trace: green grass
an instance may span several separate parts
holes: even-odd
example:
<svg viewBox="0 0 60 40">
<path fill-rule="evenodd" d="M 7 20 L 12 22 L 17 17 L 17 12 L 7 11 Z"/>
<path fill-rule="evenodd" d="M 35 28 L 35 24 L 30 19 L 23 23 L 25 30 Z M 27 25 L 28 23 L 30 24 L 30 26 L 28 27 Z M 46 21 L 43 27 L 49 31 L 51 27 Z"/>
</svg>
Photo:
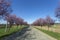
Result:
<svg viewBox="0 0 60 40">
<path fill-rule="evenodd" d="M 11 27 L 8 33 L 8 29 L 6 33 L 5 31 L 5 28 L 0 28 L 0 38 L 2 38 L 11 34 L 20 30 L 23 30 L 21 29 L 25 27 L 18 26 L 20 27 L 13 26 L 15 27 Z"/>
<path fill-rule="evenodd" d="M 57 39 L 58 40 L 60 40 L 60 33 L 58 33 L 46 30 L 38 28 L 36 28 L 36 29 L 40 30 L 45 33 Z"/>
</svg>

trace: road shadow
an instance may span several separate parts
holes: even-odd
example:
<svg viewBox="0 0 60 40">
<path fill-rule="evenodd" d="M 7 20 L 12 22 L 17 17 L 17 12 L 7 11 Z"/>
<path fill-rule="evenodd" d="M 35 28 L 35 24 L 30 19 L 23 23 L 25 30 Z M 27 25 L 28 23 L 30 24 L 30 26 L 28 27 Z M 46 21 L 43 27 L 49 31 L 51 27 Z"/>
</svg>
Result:
<svg viewBox="0 0 60 40">
<path fill-rule="evenodd" d="M 2 39 L 0 40 L 15 40 L 16 38 L 21 36 L 25 33 L 27 32 L 25 31 L 30 31 L 30 29 L 27 29 L 30 27 L 26 27 L 22 29 L 22 30 L 12 34 L 12 35 L 5 37 Z"/>
</svg>

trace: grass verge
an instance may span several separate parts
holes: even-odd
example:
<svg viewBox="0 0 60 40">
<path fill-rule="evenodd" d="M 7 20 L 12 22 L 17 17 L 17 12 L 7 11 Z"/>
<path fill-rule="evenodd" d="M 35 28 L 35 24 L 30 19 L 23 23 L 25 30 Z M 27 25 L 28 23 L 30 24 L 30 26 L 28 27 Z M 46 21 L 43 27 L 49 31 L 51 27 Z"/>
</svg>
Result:
<svg viewBox="0 0 60 40">
<path fill-rule="evenodd" d="M 38 28 L 35 29 L 37 29 L 53 37 L 57 39 L 58 40 L 60 40 L 60 33 L 58 33 L 46 30 Z"/>
<path fill-rule="evenodd" d="M 1 28 L 0 31 L 0 39 L 2 39 L 2 38 L 10 35 L 23 29 L 25 27 L 18 27 L 18 28 L 15 26 L 10 28 L 9 32 L 5 32 L 5 28 Z"/>
</svg>

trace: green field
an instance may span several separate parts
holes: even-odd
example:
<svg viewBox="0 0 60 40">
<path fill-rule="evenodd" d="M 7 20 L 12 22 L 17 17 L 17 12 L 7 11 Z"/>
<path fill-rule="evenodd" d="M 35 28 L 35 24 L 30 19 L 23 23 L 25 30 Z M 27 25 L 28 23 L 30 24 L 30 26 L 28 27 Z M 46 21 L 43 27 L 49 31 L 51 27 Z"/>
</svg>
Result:
<svg viewBox="0 0 60 40">
<path fill-rule="evenodd" d="M 0 38 L 5 37 L 3 36 L 7 36 L 11 34 L 20 30 L 23 30 L 21 29 L 25 27 L 23 26 L 18 26 L 20 27 L 14 26 L 13 27 L 12 26 L 8 32 L 8 30 L 7 28 L 7 32 L 5 32 L 5 28 L 0 28 Z"/>
</svg>

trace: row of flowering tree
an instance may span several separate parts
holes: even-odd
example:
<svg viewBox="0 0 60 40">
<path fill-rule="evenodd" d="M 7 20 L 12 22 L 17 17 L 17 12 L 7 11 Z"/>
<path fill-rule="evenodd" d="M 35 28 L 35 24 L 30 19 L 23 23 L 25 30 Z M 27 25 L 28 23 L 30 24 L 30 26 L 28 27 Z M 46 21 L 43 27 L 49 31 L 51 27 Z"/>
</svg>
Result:
<svg viewBox="0 0 60 40">
<path fill-rule="evenodd" d="M 48 31 L 50 26 L 51 28 L 51 25 L 54 25 L 55 21 L 49 16 L 48 15 L 45 19 L 41 18 L 40 18 L 33 22 L 33 25 L 37 26 L 41 26 L 42 29 L 42 25 L 43 26 L 47 25 L 48 27 Z"/>
<path fill-rule="evenodd" d="M 10 31 L 10 29 L 13 25 L 14 24 L 18 25 L 17 26 L 25 24 L 23 25 L 27 25 L 27 21 L 26 23 L 22 18 L 20 18 L 15 15 L 11 15 L 12 10 L 11 5 L 11 1 L 13 0 L 0 0 L 0 18 L 1 18 L 6 21 L 7 21 L 7 25 L 6 26 L 5 31 L 6 33 L 8 26 Z M 8 25 L 9 23 L 9 27 Z"/>
<path fill-rule="evenodd" d="M 21 18 L 20 18 L 15 15 L 11 15 L 11 14 L 7 16 L 5 16 L 5 19 L 7 22 L 8 25 L 9 23 L 9 31 L 10 29 L 13 25 L 17 25 L 17 29 L 19 25 L 28 25 L 26 21 L 26 24 L 25 21 Z M 6 30 L 7 28 L 8 26 L 6 26 Z"/>
<path fill-rule="evenodd" d="M 6 17 L 12 12 L 11 5 L 11 0 L 0 0 L 0 19 L 3 18 L 1 19 L 5 19 L 5 15 Z"/>
</svg>

